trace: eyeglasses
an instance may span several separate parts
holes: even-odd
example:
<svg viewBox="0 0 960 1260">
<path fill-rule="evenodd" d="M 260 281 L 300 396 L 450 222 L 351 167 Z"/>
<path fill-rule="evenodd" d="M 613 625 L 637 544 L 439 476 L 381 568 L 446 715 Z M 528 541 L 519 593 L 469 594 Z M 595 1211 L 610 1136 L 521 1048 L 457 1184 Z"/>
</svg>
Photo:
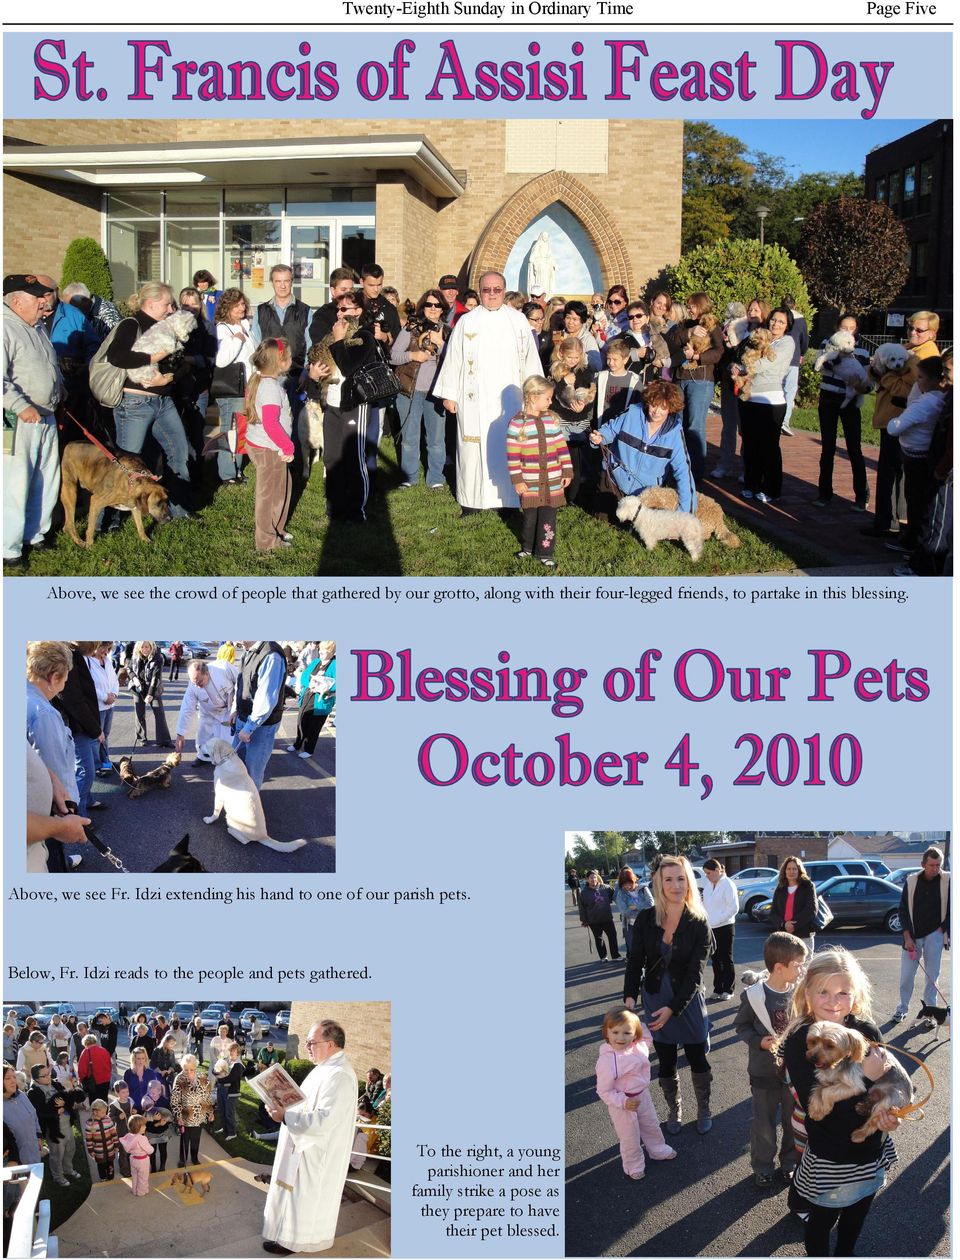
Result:
<svg viewBox="0 0 960 1260">
<path fill-rule="evenodd" d="M 481 293 L 484 294 L 497 295 L 501 294 L 505 291 L 503 287 L 485 287 L 481 289 Z"/>
</svg>

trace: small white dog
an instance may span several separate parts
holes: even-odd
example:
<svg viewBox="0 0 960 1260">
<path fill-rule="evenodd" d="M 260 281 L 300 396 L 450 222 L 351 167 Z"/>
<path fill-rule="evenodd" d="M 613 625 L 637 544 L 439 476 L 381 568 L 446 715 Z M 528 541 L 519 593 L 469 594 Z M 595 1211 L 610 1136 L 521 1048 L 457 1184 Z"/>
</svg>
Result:
<svg viewBox="0 0 960 1260">
<path fill-rule="evenodd" d="M 138 337 L 132 348 L 135 352 L 153 355 L 161 351 L 171 354 L 187 341 L 196 326 L 196 317 L 187 310 L 178 310 L 153 325 Z M 149 386 L 160 373 L 157 364 L 149 364 L 143 367 L 128 370 L 127 375 L 138 384 Z"/>
<path fill-rule="evenodd" d="M 901 372 L 910 357 L 910 353 L 906 347 L 896 342 L 889 342 L 878 346 L 871 359 L 871 368 L 878 377 L 890 371 Z"/>
<path fill-rule="evenodd" d="M 307 842 L 303 839 L 283 843 L 270 838 L 267 832 L 264 812 L 257 788 L 230 741 L 222 739 L 211 739 L 203 745 L 200 753 L 214 763 L 215 799 L 213 813 L 202 820 L 209 825 L 218 820 L 222 812 L 226 811 L 227 831 L 242 844 L 257 842 L 282 853 L 292 852 L 304 847 Z"/>
<path fill-rule="evenodd" d="M 864 368 L 854 356 L 856 342 L 853 334 L 845 330 L 838 330 L 826 343 L 814 364 L 815 370 L 821 373 L 827 365 L 832 374 L 841 379 L 846 387 L 843 399 L 842 406 L 846 406 L 858 396 L 869 391 L 869 379 Z"/>
<path fill-rule="evenodd" d="M 654 549 L 660 541 L 675 540 L 681 541 L 694 562 L 700 558 L 703 546 L 703 533 L 701 525 L 697 517 L 687 512 L 658 510 L 642 506 L 639 496 L 625 496 L 617 506 L 616 515 L 620 521 L 630 524 L 648 550 Z"/>
<path fill-rule="evenodd" d="M 311 474 L 313 463 L 322 460 L 323 442 L 323 409 L 320 403 L 308 398 L 300 413 L 297 423 L 298 434 L 303 460 L 303 479 L 308 480 Z"/>
</svg>

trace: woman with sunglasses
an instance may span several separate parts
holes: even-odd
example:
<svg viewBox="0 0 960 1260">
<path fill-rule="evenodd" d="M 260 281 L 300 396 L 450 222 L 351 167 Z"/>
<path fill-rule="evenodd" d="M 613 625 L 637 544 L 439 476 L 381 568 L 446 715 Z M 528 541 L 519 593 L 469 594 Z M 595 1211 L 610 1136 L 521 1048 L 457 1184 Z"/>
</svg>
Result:
<svg viewBox="0 0 960 1260">
<path fill-rule="evenodd" d="M 391 350 L 391 363 L 400 369 L 401 382 L 411 381 L 411 394 L 402 393 L 398 396 L 397 405 L 401 426 L 400 459 L 402 476 L 401 489 L 411 489 L 419 483 L 421 431 L 425 431 L 427 454 L 426 480 L 430 489 L 441 489 L 445 484 L 443 472 L 446 457 L 445 436 L 446 421 L 443 407 L 429 394 L 437 374 L 440 354 L 450 329 L 445 320 L 451 307 L 439 289 L 429 289 L 418 300 L 413 315 L 396 339 Z M 410 368 L 405 365 L 418 365 L 415 374 Z"/>
</svg>

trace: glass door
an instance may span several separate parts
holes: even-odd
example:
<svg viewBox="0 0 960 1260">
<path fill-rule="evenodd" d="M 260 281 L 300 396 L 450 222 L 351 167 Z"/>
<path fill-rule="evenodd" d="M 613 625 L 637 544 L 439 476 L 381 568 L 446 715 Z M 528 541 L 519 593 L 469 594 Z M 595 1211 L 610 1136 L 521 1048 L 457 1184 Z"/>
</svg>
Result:
<svg viewBox="0 0 960 1260">
<path fill-rule="evenodd" d="M 309 307 L 315 308 L 324 304 L 329 298 L 329 275 L 331 268 L 330 250 L 331 244 L 331 221 L 288 219 L 284 220 L 284 236 L 283 259 L 288 260 L 293 270 L 293 294 Z"/>
</svg>

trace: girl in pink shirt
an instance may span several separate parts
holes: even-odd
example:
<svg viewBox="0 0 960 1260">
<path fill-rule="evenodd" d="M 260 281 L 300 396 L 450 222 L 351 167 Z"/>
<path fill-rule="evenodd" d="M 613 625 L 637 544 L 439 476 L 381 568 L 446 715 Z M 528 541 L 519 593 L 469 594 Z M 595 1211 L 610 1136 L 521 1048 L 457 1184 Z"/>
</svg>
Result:
<svg viewBox="0 0 960 1260">
<path fill-rule="evenodd" d="M 652 1037 L 635 1012 L 625 1007 L 618 1007 L 606 1013 L 602 1029 L 604 1040 L 600 1047 L 596 1070 L 598 1095 L 606 1104 L 620 1143 L 621 1156 L 625 1173 L 635 1181 L 645 1176 L 644 1145 L 652 1160 L 671 1160 L 678 1153 L 665 1143 L 649 1091 L 650 1079 L 649 1053 L 653 1044 Z"/>
<path fill-rule="evenodd" d="M 149 1191 L 149 1182 L 150 1160 L 152 1147 L 144 1132 L 146 1121 L 142 1115 L 132 1115 L 128 1122 L 128 1132 L 118 1140 L 129 1155 L 131 1168 L 132 1192 L 135 1196 L 146 1196 Z"/>
</svg>

